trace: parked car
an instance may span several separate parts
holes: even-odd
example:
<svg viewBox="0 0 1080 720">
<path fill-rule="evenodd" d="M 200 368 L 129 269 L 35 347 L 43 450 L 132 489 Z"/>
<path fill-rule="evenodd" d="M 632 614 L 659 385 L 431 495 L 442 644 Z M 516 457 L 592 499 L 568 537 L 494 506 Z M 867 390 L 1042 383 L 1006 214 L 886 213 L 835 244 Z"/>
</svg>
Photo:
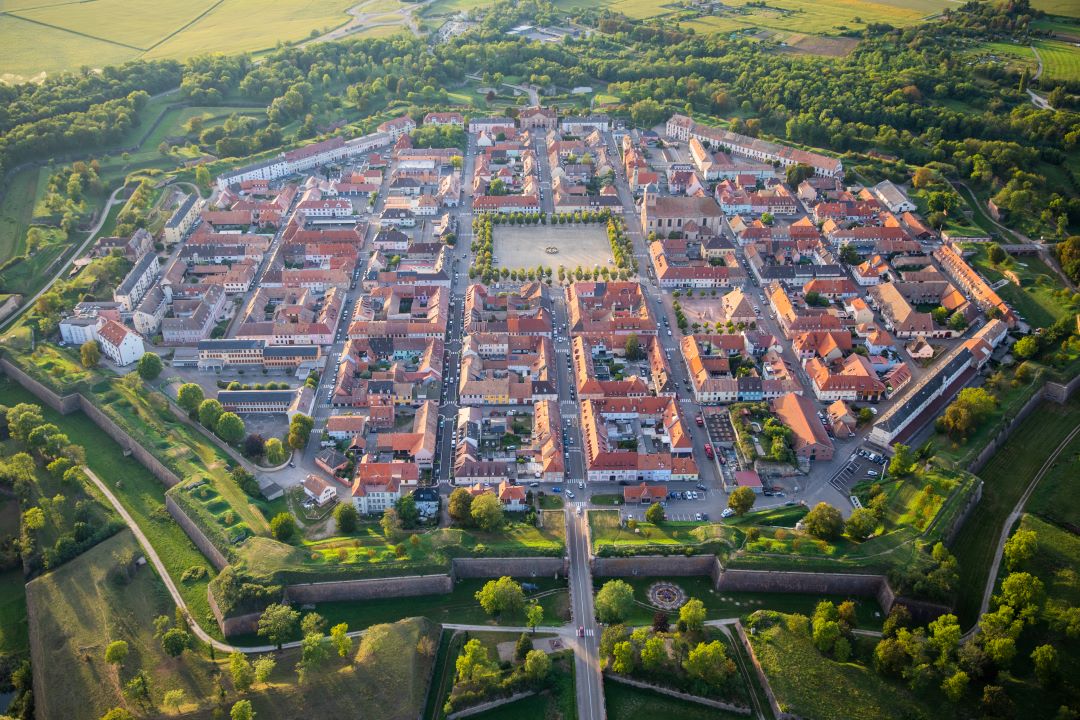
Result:
<svg viewBox="0 0 1080 720">
<path fill-rule="evenodd" d="M 734 510 L 730 508 L 725 508 L 721 514 L 721 518 L 729 518 L 735 514 Z"/>
<path fill-rule="evenodd" d="M 573 492 L 569 490 L 568 489 L 565 493 L 566 497 L 571 498 L 569 499 L 574 499 L 575 496 Z"/>
</svg>

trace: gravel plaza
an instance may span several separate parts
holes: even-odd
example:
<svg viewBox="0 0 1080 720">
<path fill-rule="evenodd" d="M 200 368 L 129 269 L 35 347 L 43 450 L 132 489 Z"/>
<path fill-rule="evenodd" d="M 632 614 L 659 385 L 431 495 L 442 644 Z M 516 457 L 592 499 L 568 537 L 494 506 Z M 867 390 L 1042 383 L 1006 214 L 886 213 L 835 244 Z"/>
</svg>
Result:
<svg viewBox="0 0 1080 720">
<path fill-rule="evenodd" d="M 593 224 L 508 226 L 498 225 L 493 228 L 493 256 L 499 259 L 493 265 L 510 269 L 531 268 L 541 265 L 556 269 L 561 265 L 571 271 L 579 265 L 584 269 L 590 269 L 596 265 L 614 267 L 610 262 L 611 250 L 604 223 Z"/>
</svg>

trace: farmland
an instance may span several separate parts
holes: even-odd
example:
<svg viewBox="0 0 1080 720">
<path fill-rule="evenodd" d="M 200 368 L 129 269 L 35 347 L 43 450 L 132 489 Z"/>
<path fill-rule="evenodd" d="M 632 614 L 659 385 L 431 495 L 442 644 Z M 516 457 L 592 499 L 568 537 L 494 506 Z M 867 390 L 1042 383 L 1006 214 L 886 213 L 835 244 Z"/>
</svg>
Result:
<svg viewBox="0 0 1080 720">
<path fill-rule="evenodd" d="M 687 24 L 699 32 L 730 32 L 752 28 L 791 32 L 830 35 L 850 29 L 862 29 L 868 23 L 887 22 L 895 26 L 911 25 L 930 15 L 940 12 L 948 3 L 937 0 L 887 0 L 880 2 L 861 2 L 854 0 L 827 0 L 810 3 L 803 0 L 771 0 L 766 7 L 754 5 L 744 0 L 726 3 L 726 9 L 714 15 L 706 15 L 692 20 Z"/>
<path fill-rule="evenodd" d="M 1044 64 L 1043 77 L 1049 80 L 1074 81 L 1080 80 L 1080 48 L 1069 43 L 1056 40 L 1045 40 L 1041 39 L 1035 41 L 1035 45 Z"/>
<path fill-rule="evenodd" d="M 260 51 L 274 47 L 279 42 L 296 42 L 341 26 L 349 19 L 344 10 L 356 4 L 353 0 L 290 0 L 272 5 L 258 4 L 250 0 L 213 0 L 140 2 L 153 12 L 133 11 L 132 3 L 121 0 L 94 0 L 87 2 L 40 3 L 36 2 L 5 3 L 5 14 L 0 17 L 0 42 L 6 50 L 0 64 L 0 78 L 27 79 L 85 66 L 100 67 L 138 58 L 186 58 L 199 53 Z M 378 9 L 389 10 L 399 5 L 383 3 Z M 259 23 L 249 22 L 254 13 L 258 13 Z"/>
</svg>

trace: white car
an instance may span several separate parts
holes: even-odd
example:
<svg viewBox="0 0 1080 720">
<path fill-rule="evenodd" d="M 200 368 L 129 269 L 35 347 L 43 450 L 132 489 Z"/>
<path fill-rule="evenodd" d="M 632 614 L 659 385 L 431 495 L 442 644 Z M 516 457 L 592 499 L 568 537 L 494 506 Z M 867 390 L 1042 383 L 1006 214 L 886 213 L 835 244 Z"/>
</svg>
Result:
<svg viewBox="0 0 1080 720">
<path fill-rule="evenodd" d="M 721 518 L 727 518 L 733 516 L 735 513 L 732 508 L 725 508 L 721 514 Z"/>
</svg>

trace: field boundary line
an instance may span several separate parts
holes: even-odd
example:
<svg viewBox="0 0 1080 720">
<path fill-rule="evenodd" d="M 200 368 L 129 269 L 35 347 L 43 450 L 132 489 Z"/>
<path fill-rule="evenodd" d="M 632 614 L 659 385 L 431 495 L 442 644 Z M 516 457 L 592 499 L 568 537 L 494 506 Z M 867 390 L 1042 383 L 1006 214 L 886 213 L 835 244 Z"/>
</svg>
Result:
<svg viewBox="0 0 1080 720">
<path fill-rule="evenodd" d="M 10 12 L 3 13 L 17 19 L 59 31 L 110 44 L 136 51 L 142 54 L 146 49 L 118 41 L 97 36 L 45 22 L 26 17 Z"/>
<path fill-rule="evenodd" d="M 143 54 L 151 51 L 187 29 L 204 18 L 208 14 L 215 10 L 223 4 L 225 0 L 216 0 L 218 1 L 204 11 L 188 22 L 143 50 Z"/>
</svg>

